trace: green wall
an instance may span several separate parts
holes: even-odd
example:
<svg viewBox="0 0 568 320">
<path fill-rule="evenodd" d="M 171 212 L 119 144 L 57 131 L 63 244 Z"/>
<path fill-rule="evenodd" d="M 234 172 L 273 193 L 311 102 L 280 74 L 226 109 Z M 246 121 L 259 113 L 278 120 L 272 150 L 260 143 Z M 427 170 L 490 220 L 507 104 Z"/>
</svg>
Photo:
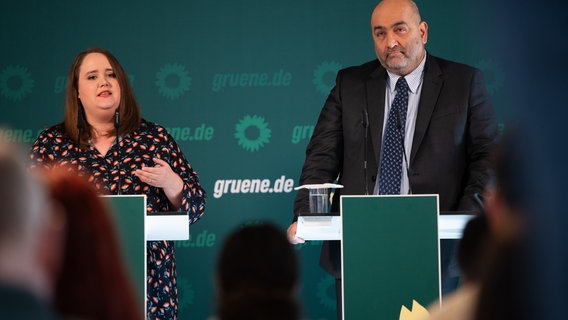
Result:
<svg viewBox="0 0 568 320">
<path fill-rule="evenodd" d="M 129 74 L 145 118 L 169 128 L 199 176 L 208 196 L 206 215 L 191 228 L 192 240 L 176 243 L 180 297 L 180 319 L 205 319 L 212 314 L 214 301 L 213 272 L 218 250 L 228 233 L 241 225 L 268 219 L 285 229 L 291 221 L 293 201 L 307 142 L 327 94 L 333 85 L 336 71 L 343 67 L 360 64 L 375 58 L 369 24 L 370 13 L 377 2 L 368 0 L 348 1 L 295 0 L 289 1 L 191 1 L 144 1 L 12 1 L 3 4 L 0 13 L 0 125 L 10 129 L 0 129 L 0 139 L 31 144 L 42 128 L 62 120 L 65 80 L 74 55 L 88 47 L 104 47 L 115 54 Z M 483 70 L 500 119 L 507 115 L 501 90 L 506 83 L 499 59 L 486 44 L 495 33 L 480 27 L 480 22 L 490 19 L 491 9 L 479 3 L 435 0 L 418 2 L 424 19 L 429 23 L 429 40 L 427 47 L 430 53 L 476 66 Z M 333 319 L 335 315 L 334 281 L 318 267 L 320 242 L 311 242 L 298 247 L 302 268 L 301 298 L 306 319 Z M 243 180 L 267 187 L 243 189 Z"/>
</svg>

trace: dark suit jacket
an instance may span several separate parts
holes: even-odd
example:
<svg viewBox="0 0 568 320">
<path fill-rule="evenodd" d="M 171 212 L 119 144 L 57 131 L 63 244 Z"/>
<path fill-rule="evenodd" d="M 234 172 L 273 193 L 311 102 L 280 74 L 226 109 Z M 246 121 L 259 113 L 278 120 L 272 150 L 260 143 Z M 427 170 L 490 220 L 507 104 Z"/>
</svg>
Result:
<svg viewBox="0 0 568 320">
<path fill-rule="evenodd" d="M 480 71 L 472 67 L 438 58 L 427 54 L 414 136 L 409 158 L 409 180 L 414 194 L 439 194 L 440 211 L 475 210 L 476 205 L 473 197 L 475 193 L 481 194 L 489 178 L 490 159 L 489 154 L 497 138 L 497 122 Z M 387 73 L 377 59 L 359 66 L 342 69 L 337 76 L 336 83 L 325 103 L 306 151 L 306 158 L 300 178 L 300 185 L 338 181 L 345 188 L 336 190 L 332 204 L 332 211 L 339 211 L 339 195 L 365 194 L 366 182 L 371 195 L 378 175 L 378 163 L 382 141 Z M 340 278 L 340 248 L 339 241 L 324 242 L 320 263 L 325 270 L 336 277 Z M 308 193 L 304 190 L 298 192 L 294 207 L 295 221 L 299 212 L 309 212 Z M 364 122 L 365 109 L 368 113 L 369 132 L 366 147 L 364 142 L 365 128 Z M 365 146 L 367 149 L 367 182 L 364 174 Z"/>
</svg>

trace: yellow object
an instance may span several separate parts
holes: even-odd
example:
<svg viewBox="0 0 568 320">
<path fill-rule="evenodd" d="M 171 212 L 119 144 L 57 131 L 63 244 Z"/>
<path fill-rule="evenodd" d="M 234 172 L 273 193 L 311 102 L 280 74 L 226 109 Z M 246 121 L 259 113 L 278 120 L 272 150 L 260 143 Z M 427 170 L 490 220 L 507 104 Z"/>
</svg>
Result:
<svg viewBox="0 0 568 320">
<path fill-rule="evenodd" d="M 430 315 L 426 308 L 425 308 L 415 300 L 413 300 L 412 304 L 412 308 L 413 309 L 409 310 L 403 305 L 401 308 L 400 317 L 399 315 L 399 320 L 425 320 L 429 319 Z"/>
</svg>

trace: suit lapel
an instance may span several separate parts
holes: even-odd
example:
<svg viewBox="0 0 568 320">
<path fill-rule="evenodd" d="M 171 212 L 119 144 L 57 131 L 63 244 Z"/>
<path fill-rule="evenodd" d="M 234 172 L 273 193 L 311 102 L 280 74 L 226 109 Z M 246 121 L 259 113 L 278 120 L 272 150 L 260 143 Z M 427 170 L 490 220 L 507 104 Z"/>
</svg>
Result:
<svg viewBox="0 0 568 320">
<path fill-rule="evenodd" d="M 436 104 L 442 87 L 443 81 L 441 77 L 442 72 L 435 58 L 428 54 L 426 61 L 423 83 L 418 109 L 413 140 L 410 157 L 410 162 L 411 164 L 421 144 L 427 130 Z"/>
<path fill-rule="evenodd" d="M 382 142 L 382 137 L 384 118 L 385 95 L 386 81 L 386 70 L 380 66 L 371 73 L 369 78 L 366 83 L 367 108 L 369 116 L 370 134 L 371 134 L 370 141 L 375 142 L 372 144 L 375 157 L 375 159 L 381 159 L 379 158 Z"/>
</svg>

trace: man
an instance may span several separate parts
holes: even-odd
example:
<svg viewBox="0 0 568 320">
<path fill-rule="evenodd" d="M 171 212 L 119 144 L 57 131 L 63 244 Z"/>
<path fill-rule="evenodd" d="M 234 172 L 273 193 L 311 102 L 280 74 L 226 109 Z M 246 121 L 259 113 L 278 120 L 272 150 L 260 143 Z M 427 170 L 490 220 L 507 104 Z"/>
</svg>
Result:
<svg viewBox="0 0 568 320">
<path fill-rule="evenodd" d="M 0 140 L 0 200 L 2 204 L 0 208 L 0 318 L 5 319 L 57 319 L 51 305 L 51 301 L 59 268 L 63 246 L 63 238 L 64 222 L 58 211 L 52 210 L 44 189 L 27 171 L 25 157 L 16 151 L 13 145 L 3 144 Z"/>
<path fill-rule="evenodd" d="M 344 188 L 335 192 L 331 211 L 339 211 L 339 195 L 370 194 L 438 194 L 440 211 L 468 211 L 477 209 L 476 194 L 481 194 L 489 177 L 489 152 L 497 137 L 497 125 L 494 113 L 479 70 L 432 56 L 424 50 L 428 37 L 428 26 L 421 18 L 416 4 L 409 0 L 384 0 L 377 5 L 371 16 L 371 27 L 377 60 L 339 71 L 336 82 L 322 110 L 306 152 L 306 158 L 300 178 L 300 185 L 338 181 Z M 394 171 L 395 188 L 384 191 L 382 184 L 389 181 L 388 177 L 381 178 L 381 166 L 386 165 L 388 156 L 393 146 L 385 147 L 389 114 L 393 109 L 390 126 L 399 130 L 398 146 L 404 155 L 395 169 L 383 169 L 383 174 Z M 340 241 L 323 242 L 320 265 L 337 279 L 337 287 L 340 294 Z M 294 221 L 288 229 L 288 237 L 293 242 L 302 241 L 295 237 L 297 215 L 309 211 L 307 191 L 300 191 L 295 200 Z M 391 108 L 399 91 L 408 95 L 403 100 L 407 110 Z M 443 254 L 452 254 L 455 243 L 443 241 L 442 246 L 443 259 L 450 259 Z M 458 270 L 448 275 L 448 262 L 443 261 L 443 279 L 458 275 Z M 395 90 L 395 85 L 401 76 L 406 79 L 407 89 Z M 338 293 L 338 315 L 341 300 Z"/>
</svg>

